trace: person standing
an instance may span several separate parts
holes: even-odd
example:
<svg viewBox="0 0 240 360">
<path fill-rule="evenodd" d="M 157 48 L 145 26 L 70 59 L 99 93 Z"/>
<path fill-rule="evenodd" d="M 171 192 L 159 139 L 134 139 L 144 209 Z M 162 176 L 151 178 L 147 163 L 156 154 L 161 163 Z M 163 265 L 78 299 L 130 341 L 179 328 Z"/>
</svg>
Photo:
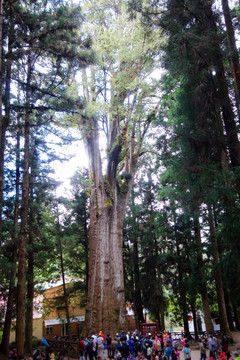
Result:
<svg viewBox="0 0 240 360">
<path fill-rule="evenodd" d="M 129 351 L 131 355 L 132 353 L 132 357 L 134 357 L 135 344 L 134 339 L 133 337 L 130 337 L 128 345 L 129 347 Z"/>
<path fill-rule="evenodd" d="M 228 338 L 228 336 L 224 333 L 222 333 L 221 344 L 221 345 L 225 350 L 226 353 L 229 352 L 228 341 L 229 343 Z"/>
<path fill-rule="evenodd" d="M 186 344 L 183 351 L 184 355 L 184 359 L 187 360 L 191 360 L 191 351 L 190 347 L 188 343 L 186 343 Z"/>
<path fill-rule="evenodd" d="M 166 344 L 171 348 L 172 351 L 173 349 L 173 341 L 170 333 L 169 332 L 168 337 L 166 340 Z"/>
<path fill-rule="evenodd" d="M 218 343 L 217 338 L 212 335 L 214 334 L 209 334 L 208 343 L 208 345 L 209 351 L 215 355 L 215 358 L 218 358 Z"/>
<path fill-rule="evenodd" d="M 200 355 L 200 360 L 206 360 L 206 347 L 205 347 L 203 342 L 202 339 L 199 339 Z"/>
<path fill-rule="evenodd" d="M 79 343 L 79 344 L 80 360 L 84 360 L 84 354 L 85 346 L 84 337 L 81 337 L 81 339 Z"/>
<path fill-rule="evenodd" d="M 148 343 L 146 343 L 146 356 L 147 360 L 151 360 L 152 352 L 152 350 Z"/>
<path fill-rule="evenodd" d="M 89 337 L 85 348 L 86 350 L 86 354 L 88 355 L 89 359 L 89 360 L 93 360 L 93 341 L 92 337 Z"/>
<path fill-rule="evenodd" d="M 239 352 L 238 351 L 234 351 L 233 353 L 234 357 L 234 360 L 240 360 Z"/>
<path fill-rule="evenodd" d="M 153 348 L 156 353 L 157 356 L 161 350 L 161 339 L 156 335 L 154 340 L 153 343 Z"/>
<path fill-rule="evenodd" d="M 107 334 L 106 339 L 106 345 L 108 357 L 110 360 L 113 356 L 112 355 L 112 339 L 110 334 Z"/>
<path fill-rule="evenodd" d="M 165 356 L 167 356 L 168 360 L 171 360 L 172 350 L 169 346 L 170 345 L 166 344 L 165 352 Z"/>
<path fill-rule="evenodd" d="M 101 330 L 97 339 L 98 355 L 98 357 L 102 358 L 101 359 L 101 360 L 103 359 L 104 345 L 104 340 L 102 334 Z"/>
</svg>

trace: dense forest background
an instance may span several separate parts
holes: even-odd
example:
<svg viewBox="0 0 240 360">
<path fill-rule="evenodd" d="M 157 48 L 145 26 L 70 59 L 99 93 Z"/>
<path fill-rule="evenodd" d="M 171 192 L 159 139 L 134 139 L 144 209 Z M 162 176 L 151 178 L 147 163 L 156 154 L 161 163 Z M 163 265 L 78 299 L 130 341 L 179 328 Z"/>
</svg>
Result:
<svg viewBox="0 0 240 360">
<path fill-rule="evenodd" d="M 7 314 L 1 314 L 3 332 L 1 348 L 2 353 L 7 353 L 12 316 L 17 319 L 16 328 L 18 353 L 23 352 L 24 340 L 27 351 L 31 353 L 32 311 L 35 285 L 67 275 L 76 280 L 74 288 L 68 288 L 68 292 L 82 290 L 81 304 L 86 304 L 89 279 L 89 222 L 91 210 L 90 193 L 98 178 L 96 158 L 100 155 L 95 151 L 90 160 L 90 170 L 78 169 L 72 179 L 69 196 L 56 196 L 59 184 L 54 178 L 54 162 L 68 160 L 63 147 L 82 140 L 90 152 L 94 147 L 94 141 L 100 143 L 102 166 L 108 168 L 104 183 L 106 195 L 104 207 L 110 212 L 115 201 L 115 188 L 126 203 L 122 238 L 125 298 L 134 309 L 137 323 L 143 320 L 143 308 L 148 309 L 152 319 L 157 319 L 164 330 L 166 316 L 184 327 L 188 332 L 188 313 L 192 311 L 195 324 L 197 308 L 203 311 L 208 331 L 212 331 L 211 316 L 218 311 L 222 331 L 239 330 L 240 279 L 240 233 L 240 153 L 239 130 L 240 73 L 239 56 L 240 6 L 238 2 L 200 0 L 130 1 L 90 0 L 82 1 L 81 6 L 63 1 L 13 0 L 0 0 L 0 102 L 0 231 L 1 237 L 0 268 L 0 298 L 8 300 Z M 84 153 L 79 152 L 79 168 Z"/>
</svg>

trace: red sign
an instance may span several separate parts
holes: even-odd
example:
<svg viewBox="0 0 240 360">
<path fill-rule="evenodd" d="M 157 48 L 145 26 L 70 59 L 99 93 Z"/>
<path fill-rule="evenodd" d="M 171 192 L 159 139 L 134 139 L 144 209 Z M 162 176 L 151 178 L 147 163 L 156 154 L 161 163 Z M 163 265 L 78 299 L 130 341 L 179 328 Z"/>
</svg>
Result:
<svg viewBox="0 0 240 360">
<path fill-rule="evenodd" d="M 158 322 L 157 320 L 155 323 L 141 323 L 140 321 L 140 331 L 142 335 L 147 335 L 149 334 L 154 335 L 158 334 L 159 331 Z"/>
</svg>

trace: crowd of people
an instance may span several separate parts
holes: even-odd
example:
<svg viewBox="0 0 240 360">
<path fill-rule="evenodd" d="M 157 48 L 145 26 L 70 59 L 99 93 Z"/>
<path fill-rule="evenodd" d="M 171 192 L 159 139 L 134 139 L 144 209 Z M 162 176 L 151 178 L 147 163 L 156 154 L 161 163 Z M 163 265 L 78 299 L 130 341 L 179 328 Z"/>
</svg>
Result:
<svg viewBox="0 0 240 360">
<path fill-rule="evenodd" d="M 118 360 L 180 360 L 180 356 L 182 360 L 191 360 L 191 347 L 186 337 L 182 334 L 181 340 L 177 342 L 173 340 L 171 334 L 165 331 L 162 333 L 157 335 L 147 334 L 144 336 L 136 330 L 132 333 L 128 332 L 126 334 L 123 330 L 113 338 L 109 334 L 105 337 L 101 331 L 97 334 L 93 333 L 90 337 L 84 338 L 82 337 L 79 344 L 80 352 L 80 360 L 103 360 L 103 353 L 105 346 L 107 352 L 104 357 L 109 359 Z M 224 334 L 222 334 L 221 341 L 211 334 L 209 336 L 203 335 L 199 340 L 199 347 L 200 351 L 199 356 L 199 360 L 240 360 L 240 356 L 238 359 L 238 352 L 234 352 L 231 356 L 228 345 L 228 337 Z"/>
<path fill-rule="evenodd" d="M 122 329 L 114 338 L 109 333 L 105 337 L 102 331 L 95 333 L 88 337 L 81 337 L 79 344 L 79 350 L 80 356 L 79 360 L 103 360 L 107 359 L 112 360 L 192 360 L 191 348 L 188 339 L 182 334 L 180 341 L 174 341 L 170 333 L 164 332 L 160 334 L 156 335 L 149 334 L 143 335 L 137 331 L 125 333 Z M 235 351 L 231 354 L 229 350 L 228 337 L 223 333 L 220 340 L 212 334 L 208 336 L 204 335 L 199 339 L 199 360 L 240 360 L 239 351 Z M 69 357 L 60 353 L 55 354 L 49 347 L 48 351 L 44 352 L 40 349 L 36 349 L 32 356 L 28 357 L 27 360 L 69 360 Z M 9 360 L 19 360 L 15 351 L 16 350 L 12 350 L 9 356 Z"/>
</svg>

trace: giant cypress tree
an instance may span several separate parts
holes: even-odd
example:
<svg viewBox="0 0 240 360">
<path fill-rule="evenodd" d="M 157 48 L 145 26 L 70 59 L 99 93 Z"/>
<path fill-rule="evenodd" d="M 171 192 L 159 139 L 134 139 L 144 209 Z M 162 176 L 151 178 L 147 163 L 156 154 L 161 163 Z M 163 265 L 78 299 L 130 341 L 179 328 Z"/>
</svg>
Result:
<svg viewBox="0 0 240 360">
<path fill-rule="evenodd" d="M 86 1 L 86 10 L 95 42 L 95 47 L 99 56 L 99 66 L 91 68 L 89 73 L 82 73 L 84 98 L 87 104 L 87 111 L 81 112 L 80 125 L 89 158 L 89 173 L 92 183 L 90 199 L 89 281 L 86 331 L 101 329 L 105 332 L 114 333 L 125 324 L 125 300 L 123 275 L 122 232 L 124 216 L 134 178 L 146 135 L 156 111 L 157 103 L 151 96 L 156 90 L 154 82 L 150 80 L 151 74 L 157 64 L 155 55 L 156 41 L 159 47 L 159 38 L 153 36 L 149 38 L 142 28 L 138 19 L 129 22 L 125 0 L 113 1 L 104 0 L 100 4 L 96 1 Z M 101 153 L 100 128 L 104 129 L 107 137 L 106 154 Z M 106 170 L 104 175 L 103 164 Z"/>
</svg>

